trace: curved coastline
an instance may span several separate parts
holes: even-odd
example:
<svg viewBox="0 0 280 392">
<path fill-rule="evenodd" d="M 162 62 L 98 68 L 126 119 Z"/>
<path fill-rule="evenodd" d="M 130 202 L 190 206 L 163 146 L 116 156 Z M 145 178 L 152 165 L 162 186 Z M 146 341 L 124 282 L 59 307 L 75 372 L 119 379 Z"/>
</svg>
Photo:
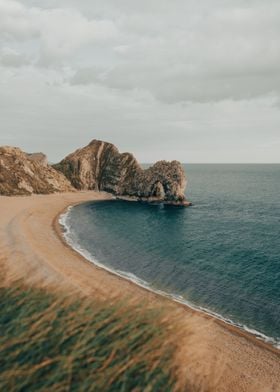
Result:
<svg viewBox="0 0 280 392">
<path fill-rule="evenodd" d="M 80 203 L 72 204 L 67 207 L 56 216 L 53 225 L 57 234 L 63 243 L 81 256 L 83 260 L 93 265 L 98 268 L 100 268 L 112 275 L 125 280 L 163 299 L 164 298 L 183 307 L 188 311 L 197 312 L 208 319 L 209 318 L 214 319 L 215 321 L 236 334 L 251 340 L 255 343 L 263 345 L 275 352 L 280 356 L 280 341 L 266 335 L 259 331 L 255 330 L 226 318 L 221 315 L 206 308 L 192 303 L 186 300 L 181 296 L 176 294 L 164 292 L 149 285 L 150 284 L 128 271 L 121 271 L 110 268 L 97 260 L 86 250 L 80 247 L 78 243 L 74 244 L 68 236 L 70 229 L 66 223 L 66 219 L 72 208 L 79 204 L 84 204 L 89 202 L 82 202 Z"/>
<path fill-rule="evenodd" d="M 92 296 L 101 301 L 111 302 L 117 300 L 122 302 L 131 301 L 132 306 L 137 303 L 156 311 L 163 310 L 174 326 L 169 333 L 176 334 L 178 345 L 176 360 L 180 365 L 178 369 L 179 374 L 188 379 L 189 385 L 199 385 L 201 390 L 209 390 L 217 392 L 262 392 L 266 390 L 280 392 L 280 351 L 250 334 L 211 316 L 198 311 L 141 287 L 132 282 L 95 265 L 84 258 L 65 242 L 58 220 L 60 215 L 70 206 L 90 201 L 112 199 L 108 194 L 90 191 L 45 195 L 36 195 L 20 197 L 10 197 L 0 196 L 0 245 L 1 251 L 0 264 L 4 275 L 1 284 L 7 286 L 18 280 L 23 280 L 27 284 L 66 295 Z"/>
</svg>

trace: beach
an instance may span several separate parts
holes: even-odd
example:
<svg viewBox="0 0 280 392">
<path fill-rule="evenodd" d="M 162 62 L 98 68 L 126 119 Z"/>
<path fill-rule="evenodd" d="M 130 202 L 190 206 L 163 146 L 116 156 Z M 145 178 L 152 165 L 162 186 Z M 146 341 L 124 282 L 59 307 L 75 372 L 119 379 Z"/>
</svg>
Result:
<svg viewBox="0 0 280 392">
<path fill-rule="evenodd" d="M 177 357 L 183 377 L 187 377 L 189 384 L 197 385 L 198 390 L 203 390 L 223 391 L 280 391 L 280 351 L 273 347 L 257 339 L 252 335 L 212 317 L 177 303 L 138 286 L 133 283 L 96 266 L 89 262 L 65 243 L 59 222 L 59 217 L 69 206 L 88 201 L 111 199 L 110 194 L 94 192 L 75 192 L 49 195 L 37 195 L 22 197 L 0 197 L 0 255 L 1 267 L 4 272 L 2 284 L 7 285 L 16 280 L 23 279 L 26 283 L 52 290 L 62 290 L 72 295 L 80 294 L 111 300 L 118 299 L 138 302 L 145 302 L 147 306 L 163 308 L 176 314 L 176 320 L 180 320 L 179 348 Z"/>
</svg>

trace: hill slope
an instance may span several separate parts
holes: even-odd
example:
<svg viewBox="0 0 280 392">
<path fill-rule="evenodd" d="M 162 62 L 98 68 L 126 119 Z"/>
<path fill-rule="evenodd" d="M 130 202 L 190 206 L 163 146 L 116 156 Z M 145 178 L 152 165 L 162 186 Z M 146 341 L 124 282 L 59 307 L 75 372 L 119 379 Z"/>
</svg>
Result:
<svg viewBox="0 0 280 392">
<path fill-rule="evenodd" d="M 75 191 L 70 183 L 63 174 L 57 171 L 49 165 L 47 164 L 47 160 L 45 155 L 41 153 L 33 154 L 28 154 L 15 147 L 0 147 L 0 195 L 29 195 L 33 193 L 42 194 L 47 194 L 57 192 Z"/>
</svg>

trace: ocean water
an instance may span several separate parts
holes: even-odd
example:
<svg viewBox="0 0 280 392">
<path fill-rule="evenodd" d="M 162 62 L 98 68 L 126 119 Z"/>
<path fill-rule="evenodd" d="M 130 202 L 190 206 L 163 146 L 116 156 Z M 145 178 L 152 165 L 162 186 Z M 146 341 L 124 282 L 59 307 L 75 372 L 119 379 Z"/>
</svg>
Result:
<svg viewBox="0 0 280 392">
<path fill-rule="evenodd" d="M 87 203 L 72 208 L 62 219 L 67 229 L 66 236 L 68 241 L 78 250 L 94 262 L 98 263 L 147 287 L 164 292 L 176 299 L 206 310 L 237 325 L 255 332 L 259 336 L 280 347 L 280 165 L 219 165 L 191 164 L 185 166 L 188 182 L 186 197 L 194 203 L 191 208 L 184 208 L 119 201 L 110 201 Z"/>
</svg>

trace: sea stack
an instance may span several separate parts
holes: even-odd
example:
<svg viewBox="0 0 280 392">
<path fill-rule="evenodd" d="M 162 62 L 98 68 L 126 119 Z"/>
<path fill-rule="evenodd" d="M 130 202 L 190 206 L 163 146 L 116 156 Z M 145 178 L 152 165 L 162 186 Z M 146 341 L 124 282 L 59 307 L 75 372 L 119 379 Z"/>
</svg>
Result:
<svg viewBox="0 0 280 392">
<path fill-rule="evenodd" d="M 185 206 L 192 205 L 185 198 L 185 190 L 187 182 L 184 170 L 180 162 L 176 161 L 169 162 L 165 161 L 159 161 L 144 171 L 140 165 L 131 153 L 120 153 L 113 144 L 98 140 L 94 140 L 85 147 L 77 150 L 70 154 L 59 163 L 53 166 L 57 170 L 64 174 L 71 183 L 74 188 L 81 190 L 86 190 L 107 191 L 121 198 L 128 200 L 145 201 L 149 202 Z"/>
</svg>

